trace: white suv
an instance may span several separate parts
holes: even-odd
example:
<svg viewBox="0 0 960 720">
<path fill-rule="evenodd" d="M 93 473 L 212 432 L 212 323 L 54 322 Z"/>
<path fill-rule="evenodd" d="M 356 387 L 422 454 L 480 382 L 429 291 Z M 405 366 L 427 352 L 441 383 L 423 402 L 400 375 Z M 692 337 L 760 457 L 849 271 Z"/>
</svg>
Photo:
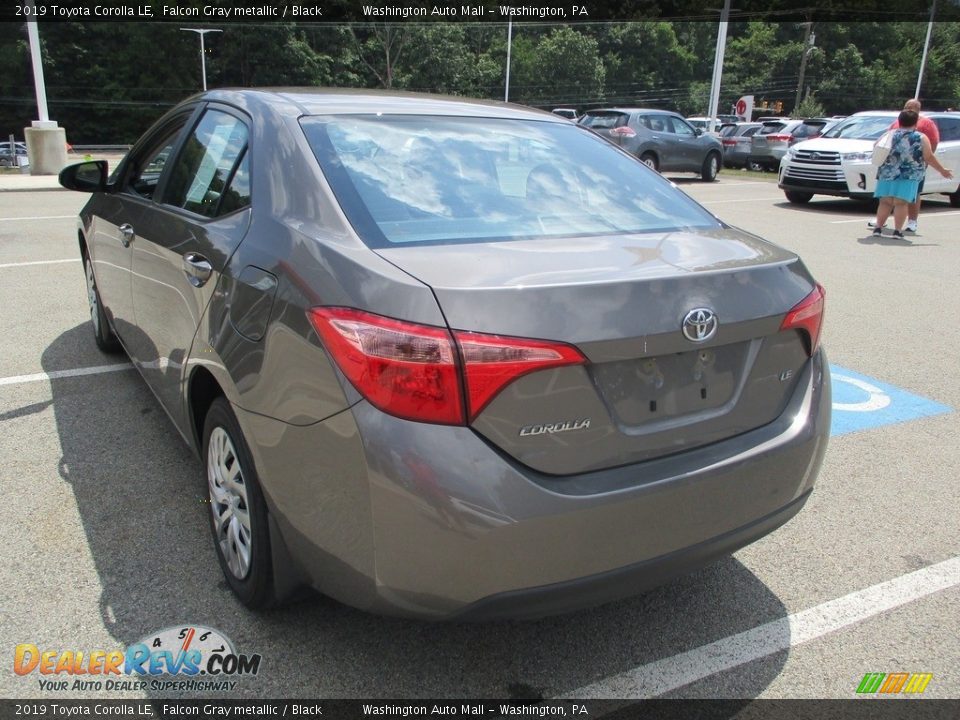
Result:
<svg viewBox="0 0 960 720">
<path fill-rule="evenodd" d="M 816 194 L 866 199 L 872 199 L 876 183 L 876 168 L 872 163 L 872 152 L 875 141 L 887 130 L 900 113 L 893 111 L 868 111 L 855 114 L 842 121 L 819 138 L 794 144 L 781 161 L 779 172 L 779 185 L 791 203 L 805 204 Z M 951 206 L 960 207 L 960 119 L 960 113 L 946 112 L 922 113 L 937 124 L 941 140 L 936 151 L 937 159 L 946 167 L 954 171 L 955 178 L 948 180 L 929 167 L 926 175 L 923 194 L 944 193 L 950 196 Z"/>
</svg>

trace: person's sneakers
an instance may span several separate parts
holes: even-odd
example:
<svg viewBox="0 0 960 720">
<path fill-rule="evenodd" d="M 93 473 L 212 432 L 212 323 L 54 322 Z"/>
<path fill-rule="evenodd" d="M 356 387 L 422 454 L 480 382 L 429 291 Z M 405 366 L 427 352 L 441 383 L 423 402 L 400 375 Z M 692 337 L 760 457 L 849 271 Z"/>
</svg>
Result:
<svg viewBox="0 0 960 720">
<path fill-rule="evenodd" d="M 918 229 L 918 224 L 917 220 L 908 220 L 908 221 L 904 230 L 911 233 L 916 233 Z"/>
<path fill-rule="evenodd" d="M 873 236 L 878 236 L 876 237 L 882 236 L 883 232 L 883 226 L 874 226 L 872 233 Z"/>
<path fill-rule="evenodd" d="M 894 239 L 905 239 L 904 233 L 903 232 L 898 230 L 894 230 L 892 234 Z"/>
<path fill-rule="evenodd" d="M 877 228 L 876 222 L 872 220 L 867 222 L 867 226 L 870 228 Z M 881 230 L 885 227 L 885 223 L 879 226 Z"/>
</svg>

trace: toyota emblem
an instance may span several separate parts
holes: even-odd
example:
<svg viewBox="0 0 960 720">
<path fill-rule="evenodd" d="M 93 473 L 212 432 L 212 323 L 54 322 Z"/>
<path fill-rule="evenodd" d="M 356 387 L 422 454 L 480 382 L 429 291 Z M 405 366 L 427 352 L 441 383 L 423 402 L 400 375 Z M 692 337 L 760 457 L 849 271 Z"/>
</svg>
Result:
<svg viewBox="0 0 960 720">
<path fill-rule="evenodd" d="M 715 335 L 718 327 L 718 321 L 716 315 L 712 310 L 705 308 L 696 308 L 687 313 L 682 324 L 682 330 L 685 337 L 693 342 L 699 343 L 707 341 Z"/>
</svg>

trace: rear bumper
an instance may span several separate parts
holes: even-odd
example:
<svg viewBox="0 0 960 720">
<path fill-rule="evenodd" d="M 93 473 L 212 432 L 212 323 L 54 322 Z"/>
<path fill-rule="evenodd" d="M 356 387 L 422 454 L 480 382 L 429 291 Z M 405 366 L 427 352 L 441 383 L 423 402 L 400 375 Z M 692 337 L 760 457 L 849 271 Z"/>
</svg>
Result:
<svg viewBox="0 0 960 720">
<path fill-rule="evenodd" d="M 560 478 L 539 474 L 508 459 L 468 428 L 426 425 L 389 417 L 363 402 L 324 423 L 302 428 L 277 428 L 261 416 L 243 416 L 244 430 L 254 434 L 255 458 L 275 520 L 303 580 L 344 603 L 383 613 L 436 619 L 540 616 L 563 612 L 628 596 L 708 563 L 772 531 L 797 512 L 809 496 L 826 448 L 830 417 L 830 384 L 822 351 L 808 365 L 785 412 L 775 422 L 733 438 L 691 451 L 631 466 Z"/>
<path fill-rule="evenodd" d="M 456 619 L 476 621 L 501 618 L 532 619 L 562 613 L 578 607 L 589 607 L 632 596 L 708 565 L 763 537 L 784 524 L 800 511 L 812 493 L 811 489 L 781 509 L 744 526 L 684 549 L 656 558 L 591 576 L 539 587 L 510 591 L 483 599 L 469 606 L 456 615 Z"/>
</svg>

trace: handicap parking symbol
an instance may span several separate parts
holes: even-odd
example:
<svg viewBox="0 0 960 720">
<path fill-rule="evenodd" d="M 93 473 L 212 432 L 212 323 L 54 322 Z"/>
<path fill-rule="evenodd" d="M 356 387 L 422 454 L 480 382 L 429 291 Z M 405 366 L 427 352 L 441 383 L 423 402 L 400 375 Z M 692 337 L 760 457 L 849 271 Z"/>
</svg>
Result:
<svg viewBox="0 0 960 720">
<path fill-rule="evenodd" d="M 831 364 L 833 403 L 831 435 L 838 435 L 931 416 L 953 412 L 953 408 L 839 366 Z"/>
</svg>

